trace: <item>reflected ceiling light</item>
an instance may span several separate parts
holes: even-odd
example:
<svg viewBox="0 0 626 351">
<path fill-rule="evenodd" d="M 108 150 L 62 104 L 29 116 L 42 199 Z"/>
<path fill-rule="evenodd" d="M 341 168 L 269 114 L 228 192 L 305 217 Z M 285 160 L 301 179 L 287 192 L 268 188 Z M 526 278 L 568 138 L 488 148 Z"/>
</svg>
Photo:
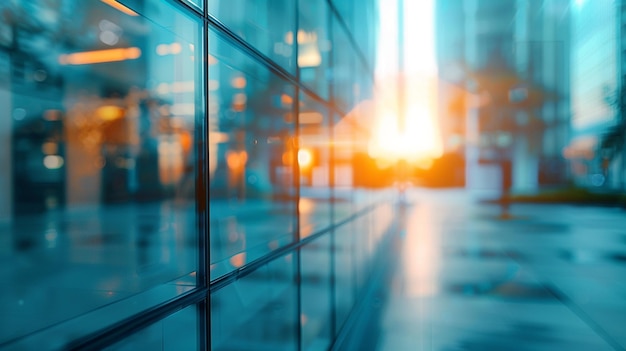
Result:
<svg viewBox="0 0 626 351">
<path fill-rule="evenodd" d="M 247 83 L 245 77 L 240 76 L 232 79 L 231 84 L 233 88 L 239 89 L 243 89 L 246 87 Z"/>
<path fill-rule="evenodd" d="M 293 103 L 293 99 L 290 95 L 286 94 L 282 94 L 281 97 L 281 103 L 285 106 L 290 105 Z"/>
<path fill-rule="evenodd" d="M 106 31 L 102 31 L 99 36 L 100 41 L 107 45 L 112 46 L 116 45 L 119 41 L 119 36 L 115 33 L 113 31 L 107 30 Z"/>
<path fill-rule="evenodd" d="M 161 44 L 157 45 L 156 49 L 156 53 L 161 56 L 170 55 L 176 55 L 182 52 L 182 47 L 180 43 L 176 42 L 169 44 Z"/>
<path fill-rule="evenodd" d="M 289 45 L 293 44 L 293 32 L 290 31 L 285 34 L 285 38 L 284 39 L 285 43 L 289 44 Z"/>
<path fill-rule="evenodd" d="M 116 9 L 121 12 L 131 16 L 138 16 L 138 14 L 134 11 L 122 4 L 115 0 L 102 0 L 100 1 Z"/>
<path fill-rule="evenodd" d="M 114 49 L 79 52 L 70 54 L 60 55 L 58 60 L 61 65 L 78 65 L 102 63 L 122 61 L 136 59 L 141 56 L 141 50 L 136 47 L 132 47 L 128 48 L 118 48 Z"/>
<path fill-rule="evenodd" d="M 298 59 L 298 65 L 303 68 L 312 67 L 319 67 L 322 61 L 321 55 L 316 45 L 315 46 L 311 44 L 302 45 L 301 49 L 303 49 L 299 52 Z"/>
<path fill-rule="evenodd" d="M 44 157 L 43 162 L 44 166 L 48 169 L 58 169 L 62 167 L 64 163 L 64 161 L 63 157 L 56 155 L 48 155 Z"/>
<path fill-rule="evenodd" d="M 182 47 L 180 43 L 176 42 L 175 42 L 169 45 L 169 52 L 174 55 L 177 54 L 178 54 L 182 51 Z"/>
<path fill-rule="evenodd" d="M 156 48 L 156 53 L 161 56 L 167 55 L 169 52 L 169 48 L 167 44 L 158 44 Z"/>
</svg>

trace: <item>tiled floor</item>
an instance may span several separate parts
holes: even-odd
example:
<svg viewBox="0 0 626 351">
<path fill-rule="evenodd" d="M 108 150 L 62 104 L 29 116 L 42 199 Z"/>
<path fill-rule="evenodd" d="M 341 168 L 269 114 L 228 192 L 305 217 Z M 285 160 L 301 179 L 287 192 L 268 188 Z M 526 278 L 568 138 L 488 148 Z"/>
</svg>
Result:
<svg viewBox="0 0 626 351">
<path fill-rule="evenodd" d="M 533 205 L 513 205 L 511 219 L 499 219 L 499 207 L 478 203 L 464 193 L 456 191 L 423 191 L 413 193 L 400 258 L 401 262 L 392 279 L 390 297 L 380 325 L 379 350 L 435 350 L 439 351 L 474 350 L 624 350 L 626 346 L 626 246 L 626 212 L 615 208 Z"/>
</svg>

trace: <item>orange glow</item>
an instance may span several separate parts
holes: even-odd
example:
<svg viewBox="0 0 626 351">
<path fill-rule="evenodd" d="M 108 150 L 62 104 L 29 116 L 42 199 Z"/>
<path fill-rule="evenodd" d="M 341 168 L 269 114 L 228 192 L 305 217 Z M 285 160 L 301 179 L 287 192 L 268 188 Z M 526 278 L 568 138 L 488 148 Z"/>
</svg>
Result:
<svg viewBox="0 0 626 351">
<path fill-rule="evenodd" d="M 300 149 L 298 152 L 298 165 L 302 168 L 307 168 L 311 166 L 313 162 L 313 154 L 311 150 L 307 149 Z"/>
<path fill-rule="evenodd" d="M 299 212 L 302 214 L 307 214 L 312 213 L 315 208 L 315 204 L 314 200 L 307 198 L 300 198 L 299 201 Z"/>
<path fill-rule="evenodd" d="M 169 52 L 174 55 L 178 54 L 182 51 L 182 47 L 180 43 L 176 42 L 173 43 L 169 45 Z"/>
<path fill-rule="evenodd" d="M 233 88 L 239 89 L 243 89 L 246 87 L 247 83 L 247 82 L 245 78 L 240 76 L 232 79 L 231 84 Z"/>
<path fill-rule="evenodd" d="M 96 115 L 101 119 L 105 121 L 112 121 L 123 117 L 125 113 L 124 109 L 120 107 L 111 105 L 100 106 L 96 111 Z"/>
<path fill-rule="evenodd" d="M 138 16 L 138 14 L 134 11 L 124 5 L 123 5 L 115 0 L 102 0 L 100 1 L 116 9 L 121 12 L 131 16 Z"/>
<path fill-rule="evenodd" d="M 415 163 L 439 157 L 442 152 L 439 137 L 436 128 L 433 123 L 433 118 L 427 109 L 422 108 L 415 106 L 410 106 L 407 112 L 404 129 L 400 130 L 396 116 L 389 112 L 385 113 L 377 118 L 373 130 L 373 134 L 368 147 L 368 152 L 371 157 L 391 161 L 395 161 L 401 159 Z"/>
<path fill-rule="evenodd" d="M 246 262 L 246 254 L 245 252 L 241 252 L 241 253 L 235 255 L 230 258 L 229 261 L 233 267 L 238 268 L 242 267 Z"/>
<path fill-rule="evenodd" d="M 59 63 L 63 65 L 79 65 L 101 63 L 122 61 L 136 59 L 141 56 L 141 50 L 136 47 L 131 47 L 129 48 L 121 48 L 102 50 L 80 52 L 69 54 L 59 56 Z"/>
<path fill-rule="evenodd" d="M 226 158 L 227 164 L 230 170 L 236 170 L 243 169 L 247 161 L 248 156 L 246 151 L 228 151 L 227 154 Z"/>
<path fill-rule="evenodd" d="M 293 98 L 290 96 L 286 94 L 282 94 L 281 97 L 281 103 L 284 105 L 289 105 L 293 103 Z"/>
<path fill-rule="evenodd" d="M 284 165 L 288 166 L 293 164 L 293 153 L 290 151 L 288 151 L 283 153 L 282 158 L 283 165 Z"/>
</svg>

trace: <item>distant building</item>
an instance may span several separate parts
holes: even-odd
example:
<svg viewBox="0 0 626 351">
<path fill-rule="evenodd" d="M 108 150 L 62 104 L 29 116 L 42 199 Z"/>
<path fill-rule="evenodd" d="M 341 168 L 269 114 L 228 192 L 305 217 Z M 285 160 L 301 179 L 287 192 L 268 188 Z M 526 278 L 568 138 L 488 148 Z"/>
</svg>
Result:
<svg viewBox="0 0 626 351">
<path fill-rule="evenodd" d="M 437 6 L 437 55 L 441 85 L 439 92 L 442 132 L 447 152 L 461 149 L 465 156 L 466 168 L 466 187 L 477 190 L 499 190 L 503 183 L 509 184 L 512 191 L 521 192 L 536 191 L 539 187 L 565 183 L 567 178 L 567 169 L 561 153 L 568 140 L 569 97 L 569 27 L 568 0 L 529 0 L 509 1 L 487 0 L 465 0 L 461 1 L 438 1 Z M 502 173 L 510 173 L 509 179 L 502 179 Z M 504 170 L 504 164 L 510 164 L 510 172 Z"/>
<path fill-rule="evenodd" d="M 610 0 L 572 1 L 571 15 L 572 15 L 571 87 L 572 117 L 571 121 L 572 141 L 566 152 L 572 167 L 573 178 L 579 185 L 604 186 L 609 174 L 602 161 L 603 155 L 597 154 L 603 133 L 615 122 L 615 114 L 606 98 L 618 89 L 617 40 L 617 22 L 615 1 Z"/>
</svg>

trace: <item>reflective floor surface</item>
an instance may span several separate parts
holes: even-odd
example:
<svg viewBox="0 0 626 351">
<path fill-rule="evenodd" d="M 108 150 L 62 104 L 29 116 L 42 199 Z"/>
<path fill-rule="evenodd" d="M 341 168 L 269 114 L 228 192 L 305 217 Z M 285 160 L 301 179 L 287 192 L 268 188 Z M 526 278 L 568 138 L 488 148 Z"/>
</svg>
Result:
<svg viewBox="0 0 626 351">
<path fill-rule="evenodd" d="M 498 206 L 478 204 L 462 191 L 420 191 L 411 193 L 406 230 L 401 237 L 400 262 L 391 281 L 389 299 L 380 322 L 379 350 L 434 350 L 449 351 L 482 350 L 625 350 L 626 343 L 626 211 L 616 208 L 557 205 L 513 205 L 510 218 L 501 219 Z"/>
</svg>

